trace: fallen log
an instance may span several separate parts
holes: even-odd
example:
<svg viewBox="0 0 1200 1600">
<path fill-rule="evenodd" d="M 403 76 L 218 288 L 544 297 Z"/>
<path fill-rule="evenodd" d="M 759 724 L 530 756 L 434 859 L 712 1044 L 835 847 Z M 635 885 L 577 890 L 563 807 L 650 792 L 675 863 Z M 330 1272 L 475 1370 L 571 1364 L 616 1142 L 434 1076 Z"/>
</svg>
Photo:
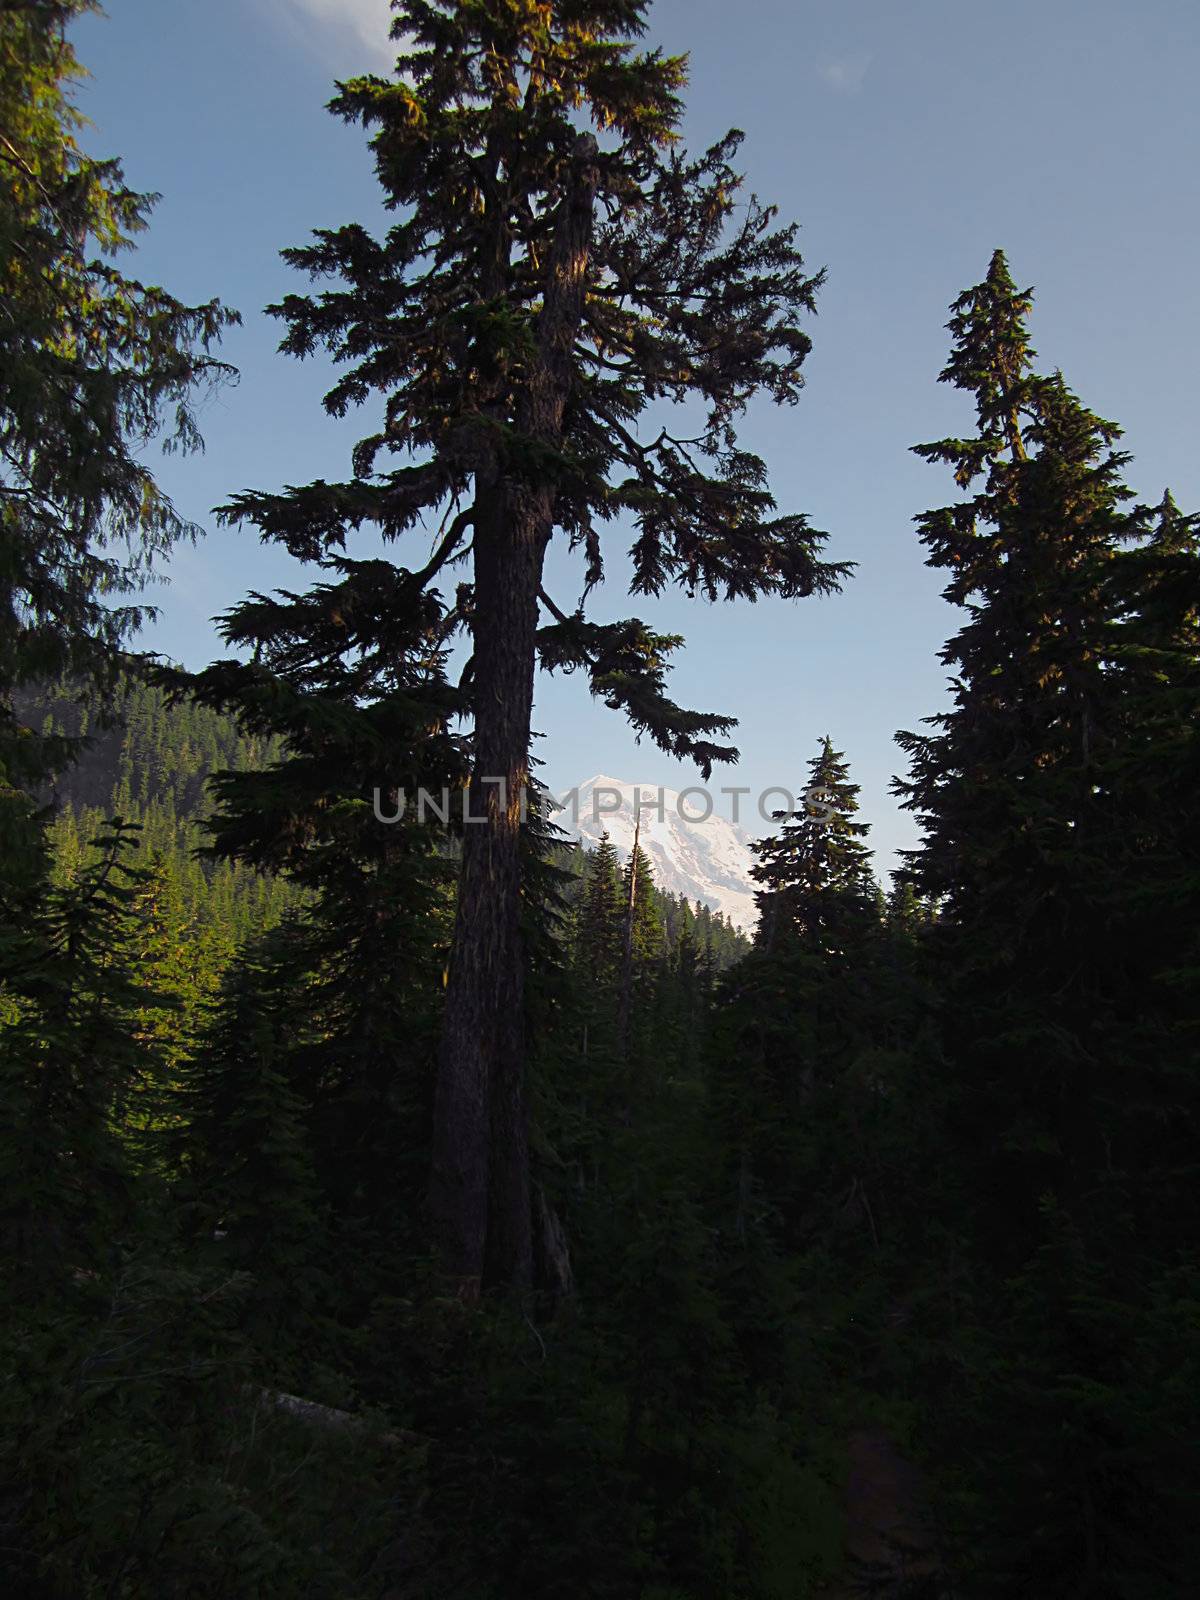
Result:
<svg viewBox="0 0 1200 1600">
<path fill-rule="evenodd" d="M 388 1448 L 418 1448 L 431 1442 L 422 1436 L 407 1430 L 393 1429 L 377 1432 L 369 1420 L 349 1412 L 278 1391 L 263 1388 L 258 1390 L 256 1397 L 258 1401 L 307 1425 L 328 1433 L 335 1433 L 368 1438 Z"/>
</svg>

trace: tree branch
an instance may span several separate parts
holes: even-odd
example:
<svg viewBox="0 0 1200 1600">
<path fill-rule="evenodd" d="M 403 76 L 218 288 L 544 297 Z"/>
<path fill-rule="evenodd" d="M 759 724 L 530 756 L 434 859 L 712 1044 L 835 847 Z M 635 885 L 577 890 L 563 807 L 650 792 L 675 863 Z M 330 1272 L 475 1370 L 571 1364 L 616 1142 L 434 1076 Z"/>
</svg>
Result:
<svg viewBox="0 0 1200 1600">
<path fill-rule="evenodd" d="M 422 587 L 445 566 L 453 556 L 466 528 L 475 524 L 475 512 L 472 507 L 458 513 L 445 536 L 427 565 L 414 575 L 417 582 Z"/>
</svg>

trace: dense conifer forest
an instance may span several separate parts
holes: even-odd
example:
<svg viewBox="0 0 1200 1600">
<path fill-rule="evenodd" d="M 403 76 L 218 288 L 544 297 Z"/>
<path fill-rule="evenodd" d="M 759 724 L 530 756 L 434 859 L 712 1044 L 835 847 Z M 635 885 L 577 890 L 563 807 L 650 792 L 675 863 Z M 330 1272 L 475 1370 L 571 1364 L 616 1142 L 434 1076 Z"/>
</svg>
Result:
<svg viewBox="0 0 1200 1600">
<path fill-rule="evenodd" d="M 656 886 L 648 855 L 568 846 L 533 758 L 534 671 L 567 672 L 658 748 L 708 773 L 734 756 L 732 718 L 671 699 L 669 661 L 683 641 L 642 618 L 592 620 L 608 554 L 631 544 L 631 595 L 647 611 L 668 587 L 715 601 L 772 596 L 798 607 L 855 579 L 804 514 L 775 504 L 767 466 L 738 439 L 750 403 L 796 401 L 822 279 L 798 255 L 796 229 L 749 193 L 733 133 L 696 157 L 678 142 L 687 63 L 645 46 L 646 0 L 396 0 L 397 72 L 339 83 L 332 111 L 365 132 L 388 210 L 382 234 L 356 222 L 288 250 L 298 286 L 278 307 L 285 359 L 325 349 L 340 369 L 326 409 L 365 419 L 344 482 L 238 490 L 221 515 L 306 561 L 310 588 L 248 596 L 221 620 L 228 657 L 195 674 L 138 650 L 147 583 L 190 529 L 153 478 L 148 444 L 198 449 L 197 404 L 231 375 L 216 352 L 235 315 L 216 301 L 193 307 L 121 270 L 153 204 L 80 148 L 71 26 L 91 0 L 17 0 L 0 11 L 0 1567 L 30 1600 L 562 1600 L 900 1600 L 1183 1600 L 1200 1582 L 1200 816 L 1200 517 L 1131 491 L 1120 432 L 1036 359 L 1034 299 L 998 250 L 951 306 L 943 382 L 956 392 L 959 435 L 916 446 L 938 500 L 916 531 L 958 620 L 942 655 L 952 696 L 920 731 L 901 732 L 898 790 L 921 840 L 883 885 L 838 730 L 787 753 L 800 802 L 755 843 L 755 936 Z M 546 553 L 555 540 L 579 554 L 587 587 L 574 609 L 546 592 Z M 383 825 L 377 807 L 423 788 L 456 804 Z"/>
</svg>

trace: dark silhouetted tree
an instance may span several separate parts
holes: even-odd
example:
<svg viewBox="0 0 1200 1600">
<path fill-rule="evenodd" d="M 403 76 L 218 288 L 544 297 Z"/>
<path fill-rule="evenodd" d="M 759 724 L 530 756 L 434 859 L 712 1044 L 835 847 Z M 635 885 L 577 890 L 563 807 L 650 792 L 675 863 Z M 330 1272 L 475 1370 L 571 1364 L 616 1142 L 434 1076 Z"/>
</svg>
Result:
<svg viewBox="0 0 1200 1600">
<path fill-rule="evenodd" d="M 396 220 L 381 239 L 354 223 L 287 254 L 294 265 L 334 286 L 274 308 L 288 326 L 283 348 L 301 357 L 323 347 L 347 368 L 325 401 L 334 416 L 377 396 L 381 421 L 356 449 L 351 480 L 237 497 L 228 513 L 339 575 L 322 600 L 322 628 L 346 622 L 336 641 L 343 657 L 369 651 L 397 613 L 426 619 L 426 653 L 463 630 L 473 642 L 460 700 L 473 725 L 471 807 L 486 823 L 466 828 L 436 1101 L 431 1214 L 445 1275 L 471 1300 L 487 1270 L 498 1284 L 527 1284 L 531 1259 L 524 1069 L 519 829 L 527 781 L 534 666 L 586 672 L 594 691 L 672 754 L 710 764 L 733 753 L 719 741 L 731 720 L 682 710 L 665 695 L 666 659 L 679 642 L 634 620 L 602 625 L 586 620 L 583 601 L 604 575 L 602 528 L 624 516 L 634 523 L 632 590 L 654 596 L 671 584 L 711 597 L 802 596 L 835 588 L 844 572 L 819 560 L 821 539 L 800 515 L 777 513 L 762 461 L 737 445 L 736 420 L 754 395 L 793 402 L 810 339 L 799 325 L 818 287 L 795 249 L 795 232 L 742 190 L 733 133 L 695 161 L 676 148 L 684 61 L 637 48 L 648 10 L 641 0 L 562 0 L 532 8 L 520 0 L 399 0 L 392 32 L 403 52 L 394 78 L 366 77 L 341 85 L 332 109 L 370 129 L 380 182 Z M 422 566 L 371 565 L 372 617 L 360 603 L 367 575 L 338 552 L 364 523 L 391 539 L 423 533 L 434 549 Z M 581 554 L 583 600 L 571 613 L 543 593 L 544 556 L 556 533 Z M 447 602 L 436 587 L 456 562 L 471 560 L 470 580 Z M 315 617 L 300 601 L 278 623 L 298 642 Z M 659 408 L 694 402 L 686 434 L 661 423 Z M 513 1132 L 497 1147 L 489 1134 L 497 1121 Z"/>
</svg>

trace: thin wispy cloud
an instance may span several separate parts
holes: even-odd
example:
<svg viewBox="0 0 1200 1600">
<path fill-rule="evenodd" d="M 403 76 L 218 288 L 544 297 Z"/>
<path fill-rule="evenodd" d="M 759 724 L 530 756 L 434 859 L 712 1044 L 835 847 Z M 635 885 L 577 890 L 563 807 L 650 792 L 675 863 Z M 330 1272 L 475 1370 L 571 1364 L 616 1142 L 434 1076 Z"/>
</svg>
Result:
<svg viewBox="0 0 1200 1600">
<path fill-rule="evenodd" d="M 839 93 L 857 93 L 861 88 L 872 57 L 867 54 L 862 53 L 838 57 L 828 58 L 818 65 L 819 75 L 828 87 Z"/>
<path fill-rule="evenodd" d="M 339 34 L 356 49 L 365 49 L 377 64 L 391 66 L 399 52 L 399 45 L 388 36 L 394 14 L 388 0 L 280 0 L 281 7 L 294 22 L 309 28 L 315 23 L 327 40 Z"/>
</svg>

